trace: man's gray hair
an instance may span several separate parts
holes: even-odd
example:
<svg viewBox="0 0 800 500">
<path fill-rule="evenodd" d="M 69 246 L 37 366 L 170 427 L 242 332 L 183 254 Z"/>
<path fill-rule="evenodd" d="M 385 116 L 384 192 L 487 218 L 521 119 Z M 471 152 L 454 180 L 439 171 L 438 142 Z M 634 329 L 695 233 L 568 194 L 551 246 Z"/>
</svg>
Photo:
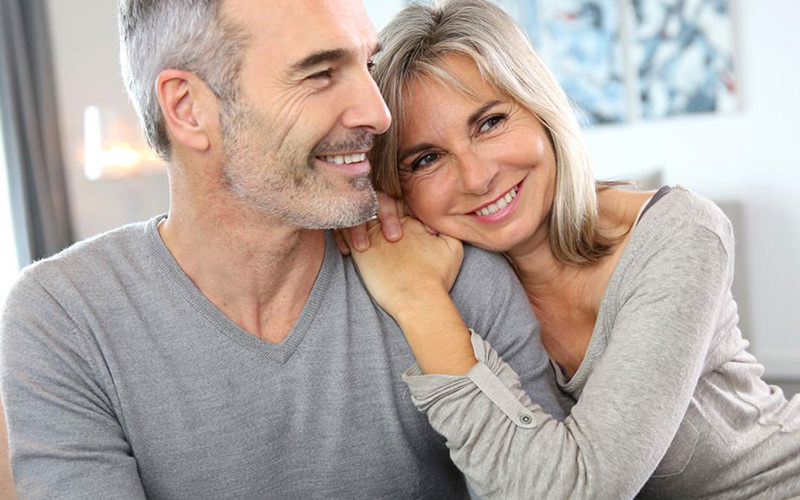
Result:
<svg viewBox="0 0 800 500">
<path fill-rule="evenodd" d="M 195 73 L 222 100 L 235 100 L 238 87 L 238 80 L 247 38 L 242 28 L 222 17 L 223 0 L 120 0 L 119 13 L 120 54 L 122 74 L 130 98 L 140 119 L 144 134 L 149 145 L 166 161 L 171 157 L 171 146 L 157 96 L 156 81 L 159 74 L 166 69 L 178 69 Z"/>
</svg>

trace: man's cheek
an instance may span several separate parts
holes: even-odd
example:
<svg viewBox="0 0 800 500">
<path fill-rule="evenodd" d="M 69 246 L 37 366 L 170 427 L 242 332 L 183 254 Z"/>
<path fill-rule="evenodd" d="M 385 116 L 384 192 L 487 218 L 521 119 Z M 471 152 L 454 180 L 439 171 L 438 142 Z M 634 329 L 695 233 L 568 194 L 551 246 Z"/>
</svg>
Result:
<svg viewBox="0 0 800 500">
<path fill-rule="evenodd" d="M 312 99 L 313 93 L 306 89 L 294 89 L 279 96 L 274 107 L 276 110 L 275 117 L 266 123 L 276 138 L 276 149 L 283 151 L 291 144 L 295 147 L 299 146 L 299 138 L 311 135 L 313 127 L 313 112 Z M 309 150 L 313 147 L 313 143 L 306 146 Z"/>
</svg>

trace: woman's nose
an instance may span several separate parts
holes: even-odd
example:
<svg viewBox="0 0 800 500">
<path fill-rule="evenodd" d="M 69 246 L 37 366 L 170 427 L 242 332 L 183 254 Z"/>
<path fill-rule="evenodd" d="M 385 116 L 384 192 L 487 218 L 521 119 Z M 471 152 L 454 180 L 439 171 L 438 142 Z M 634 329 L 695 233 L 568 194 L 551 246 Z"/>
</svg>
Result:
<svg viewBox="0 0 800 500">
<path fill-rule="evenodd" d="M 463 157 L 459 163 L 462 188 L 463 191 L 470 194 L 480 195 L 488 193 L 492 186 L 498 170 L 495 161 L 476 155 L 473 151 L 461 156 Z"/>
</svg>

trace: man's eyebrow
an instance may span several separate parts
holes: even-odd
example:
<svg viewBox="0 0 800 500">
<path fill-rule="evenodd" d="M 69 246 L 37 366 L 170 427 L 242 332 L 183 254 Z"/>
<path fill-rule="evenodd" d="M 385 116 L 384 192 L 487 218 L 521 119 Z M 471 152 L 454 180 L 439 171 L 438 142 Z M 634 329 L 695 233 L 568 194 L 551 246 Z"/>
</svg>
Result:
<svg viewBox="0 0 800 500">
<path fill-rule="evenodd" d="M 503 101 L 499 100 L 494 100 L 485 104 L 469 116 L 467 123 L 469 127 L 472 127 L 481 117 L 484 113 L 490 109 Z"/>
<path fill-rule="evenodd" d="M 343 59 L 347 53 L 344 49 L 333 49 L 331 50 L 325 50 L 316 52 L 309 55 L 292 65 L 292 72 L 296 73 L 304 71 L 324 63 L 337 61 Z"/>
<path fill-rule="evenodd" d="M 324 50 L 312 53 L 301 60 L 293 64 L 291 68 L 291 73 L 300 73 L 323 63 L 339 61 L 343 59 L 348 55 L 348 51 L 344 49 L 339 48 L 337 49 Z M 376 43 L 371 53 L 370 57 L 374 57 L 376 55 L 382 50 L 382 46 L 380 43 Z"/>
<path fill-rule="evenodd" d="M 407 158 L 427 149 L 434 147 L 434 145 L 429 143 L 422 143 L 408 149 L 398 152 L 398 164 L 403 162 Z"/>
</svg>

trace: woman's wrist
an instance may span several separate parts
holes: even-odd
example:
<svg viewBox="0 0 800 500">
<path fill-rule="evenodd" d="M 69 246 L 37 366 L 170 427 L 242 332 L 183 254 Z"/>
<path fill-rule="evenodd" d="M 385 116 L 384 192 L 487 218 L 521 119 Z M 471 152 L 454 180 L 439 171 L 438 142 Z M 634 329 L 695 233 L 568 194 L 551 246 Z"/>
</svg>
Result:
<svg viewBox="0 0 800 500">
<path fill-rule="evenodd" d="M 402 330 L 424 374 L 434 373 L 438 374 L 465 375 L 477 362 L 472 347 L 469 331 L 446 290 L 442 290 L 436 293 L 427 292 L 406 303 L 400 312 L 393 316 Z"/>
<path fill-rule="evenodd" d="M 425 321 L 432 317 L 439 315 L 439 310 L 450 308 L 452 303 L 449 292 L 443 284 L 437 283 L 419 283 L 409 289 L 408 293 L 402 294 L 402 299 L 392 301 L 391 310 L 387 310 L 401 327 L 405 324 L 409 325 L 421 321 Z"/>
<path fill-rule="evenodd" d="M 400 324 L 404 321 L 414 321 L 421 316 L 428 314 L 435 313 L 434 307 L 451 302 L 449 291 L 442 283 L 430 282 L 397 284 L 392 287 L 392 291 L 375 298 L 382 308 Z"/>
</svg>

